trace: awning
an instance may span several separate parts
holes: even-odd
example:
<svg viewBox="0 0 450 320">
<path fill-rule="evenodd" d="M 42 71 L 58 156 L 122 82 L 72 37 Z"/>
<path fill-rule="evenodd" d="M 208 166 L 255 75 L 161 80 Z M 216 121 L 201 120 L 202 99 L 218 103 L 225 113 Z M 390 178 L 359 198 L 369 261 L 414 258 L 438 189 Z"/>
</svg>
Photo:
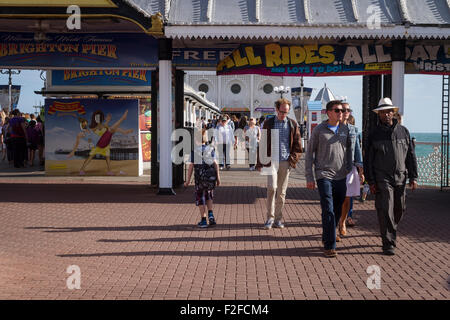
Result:
<svg viewBox="0 0 450 320">
<path fill-rule="evenodd" d="M 147 34 L 155 36 L 163 36 L 163 17 L 157 10 L 153 13 L 143 10 L 132 1 L 126 0 L 0 0 L 0 30 L 8 31 L 12 30 L 25 32 L 32 31 L 39 33 L 57 33 L 68 32 L 66 27 L 68 19 L 74 12 L 72 8 L 68 10 L 69 6 L 77 5 L 80 10 L 79 14 L 82 21 L 82 32 L 138 32 L 143 31 Z"/>
</svg>

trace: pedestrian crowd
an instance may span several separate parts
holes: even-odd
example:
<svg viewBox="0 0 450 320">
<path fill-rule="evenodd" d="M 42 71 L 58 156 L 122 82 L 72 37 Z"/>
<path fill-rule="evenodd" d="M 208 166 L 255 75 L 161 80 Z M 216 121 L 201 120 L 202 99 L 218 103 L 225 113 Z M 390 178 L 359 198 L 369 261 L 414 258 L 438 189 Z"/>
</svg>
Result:
<svg viewBox="0 0 450 320">
<path fill-rule="evenodd" d="M 29 166 L 34 166 L 36 157 L 38 158 L 40 167 L 44 165 L 44 149 L 45 143 L 44 124 L 40 117 L 33 114 L 25 114 L 20 112 L 19 109 L 15 109 L 8 113 L 4 109 L 0 113 L 0 131 L 1 161 L 8 161 L 9 165 L 18 168 L 23 168 Z"/>
<path fill-rule="evenodd" d="M 231 167 L 231 150 L 236 150 L 239 148 L 245 150 L 249 153 L 249 171 L 255 171 L 257 159 L 257 150 L 261 136 L 262 125 L 265 119 L 264 115 L 257 119 L 253 117 L 248 117 L 244 115 L 239 118 L 235 115 L 224 114 L 220 116 L 214 116 L 206 121 L 205 117 L 201 117 L 197 123 L 196 128 L 198 130 L 203 129 L 207 130 L 206 134 L 207 138 L 207 144 L 213 140 L 216 144 L 219 162 L 219 170 L 229 170 Z M 208 131 L 214 128 L 214 133 L 208 140 Z"/>
<path fill-rule="evenodd" d="M 313 129 L 305 152 L 301 142 L 303 130 L 294 119 L 288 117 L 292 102 L 282 98 L 275 102 L 276 116 L 258 119 L 225 115 L 208 120 L 201 118 L 197 128 L 201 131 L 201 138 L 195 139 L 195 146 L 191 156 L 188 174 L 185 186 L 189 185 L 193 173 L 195 178 L 195 203 L 200 208 L 201 220 L 197 225 L 203 228 L 217 224 L 213 211 L 214 188 L 220 185 L 220 171 L 231 167 L 230 150 L 241 146 L 247 150 L 250 170 L 256 170 L 267 176 L 267 219 L 262 227 L 268 230 L 274 228 L 284 228 L 283 212 L 290 171 L 295 168 L 303 153 L 305 153 L 305 174 L 308 190 L 318 189 L 322 214 L 322 241 L 324 256 L 331 258 L 337 256 L 336 243 L 342 241 L 348 233 L 347 227 L 355 226 L 353 218 L 353 198 L 357 197 L 364 202 L 369 193 L 374 194 L 379 226 L 383 255 L 394 255 L 397 243 L 396 236 L 398 225 L 405 212 L 405 196 L 407 179 L 412 190 L 417 189 L 417 162 L 413 142 L 407 129 L 402 125 L 398 110 L 389 98 L 382 98 L 372 110 L 378 115 L 377 125 L 372 129 L 363 146 L 361 142 L 349 102 L 337 100 L 331 101 L 326 105 L 327 119 Z M 213 128 L 214 135 L 207 136 Z"/>
</svg>

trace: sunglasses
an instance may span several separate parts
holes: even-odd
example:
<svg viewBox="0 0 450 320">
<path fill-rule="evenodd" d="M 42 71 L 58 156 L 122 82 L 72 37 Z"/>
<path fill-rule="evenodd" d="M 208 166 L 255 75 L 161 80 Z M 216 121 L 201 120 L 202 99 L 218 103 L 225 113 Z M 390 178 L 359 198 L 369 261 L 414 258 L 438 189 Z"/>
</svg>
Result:
<svg viewBox="0 0 450 320">
<path fill-rule="evenodd" d="M 338 108 L 332 110 L 336 113 L 345 113 L 347 109 L 336 109 Z"/>
<path fill-rule="evenodd" d="M 344 113 L 347 112 L 352 112 L 353 110 L 349 108 L 344 109 L 346 108 L 342 109 Z"/>
</svg>

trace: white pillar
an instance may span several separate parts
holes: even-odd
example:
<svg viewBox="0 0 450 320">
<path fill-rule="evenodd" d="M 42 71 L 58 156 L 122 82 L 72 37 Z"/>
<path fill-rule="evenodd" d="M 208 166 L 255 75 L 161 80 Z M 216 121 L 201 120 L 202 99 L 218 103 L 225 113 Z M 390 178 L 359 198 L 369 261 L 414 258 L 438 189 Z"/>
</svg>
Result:
<svg viewBox="0 0 450 320">
<path fill-rule="evenodd" d="M 250 111 L 250 117 L 253 117 L 254 111 L 254 101 L 255 97 L 254 80 L 254 76 L 252 73 L 250 76 Z"/>
<path fill-rule="evenodd" d="M 392 101 L 395 106 L 399 107 L 399 114 L 404 118 L 404 89 L 405 67 L 405 61 L 393 61 L 392 64 Z"/>
<path fill-rule="evenodd" d="M 193 112 L 193 126 L 195 127 L 197 120 L 196 111 L 198 108 L 197 109 L 197 105 L 194 101 L 192 105 L 193 109 L 192 108 Z"/>
<path fill-rule="evenodd" d="M 191 122 L 193 127 L 195 124 L 196 119 L 195 116 L 195 105 L 193 101 L 191 99 Z"/>
<path fill-rule="evenodd" d="M 217 89 L 218 94 L 217 101 L 217 105 L 219 109 L 220 110 L 221 110 L 223 106 L 222 105 L 222 76 L 218 76 L 218 91 Z"/>
<path fill-rule="evenodd" d="M 184 99 L 183 102 L 183 124 L 182 124 L 184 128 L 186 125 L 187 120 L 188 122 L 188 103 L 187 99 Z"/>
<path fill-rule="evenodd" d="M 171 156 L 172 144 L 171 140 L 172 128 L 172 62 L 169 60 L 159 60 L 159 84 L 160 106 L 160 152 L 159 175 L 159 185 L 160 193 L 163 193 L 172 189 L 172 165 Z"/>
<path fill-rule="evenodd" d="M 188 122 L 192 123 L 192 106 L 191 101 L 189 98 L 187 101 L 188 110 L 187 108 L 187 114 L 188 112 L 187 116 Z"/>
</svg>

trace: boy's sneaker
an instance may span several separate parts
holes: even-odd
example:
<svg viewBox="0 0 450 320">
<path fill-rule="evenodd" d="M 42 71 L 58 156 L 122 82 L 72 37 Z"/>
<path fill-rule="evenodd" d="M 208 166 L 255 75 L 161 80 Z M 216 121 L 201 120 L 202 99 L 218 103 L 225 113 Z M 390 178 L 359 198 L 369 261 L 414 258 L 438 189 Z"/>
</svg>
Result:
<svg viewBox="0 0 450 320">
<path fill-rule="evenodd" d="M 216 222 L 214 217 L 213 214 L 208 214 L 209 225 L 212 226 L 216 225 Z"/>
<path fill-rule="evenodd" d="M 271 219 L 268 219 L 264 225 L 264 229 L 271 229 L 274 223 L 274 219 L 273 218 L 269 218 Z"/>
<path fill-rule="evenodd" d="M 207 228 L 208 226 L 206 219 L 202 219 L 198 224 L 198 227 L 203 228 Z"/>
<path fill-rule="evenodd" d="M 278 228 L 283 228 L 285 227 L 283 223 L 282 224 L 281 220 L 278 220 L 274 222 L 273 227 Z"/>
</svg>

